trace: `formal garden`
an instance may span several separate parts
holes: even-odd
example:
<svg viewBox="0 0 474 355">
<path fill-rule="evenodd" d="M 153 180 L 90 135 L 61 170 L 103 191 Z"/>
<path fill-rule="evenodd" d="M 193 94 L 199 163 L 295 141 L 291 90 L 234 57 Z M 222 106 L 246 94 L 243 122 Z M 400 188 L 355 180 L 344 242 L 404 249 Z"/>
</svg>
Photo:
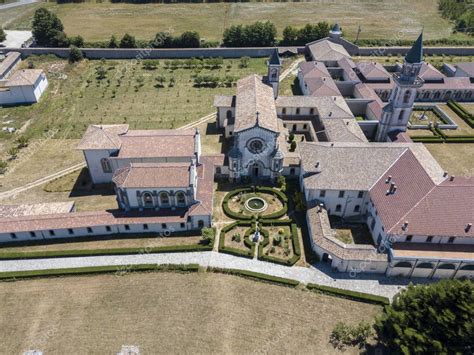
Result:
<svg viewBox="0 0 474 355">
<path fill-rule="evenodd" d="M 220 232 L 219 241 L 219 252 L 250 258 L 256 257 L 261 260 L 287 265 L 293 265 L 300 260 L 301 252 L 298 230 L 295 222 L 288 217 L 288 198 L 285 187 L 281 188 L 262 186 L 247 186 L 232 190 L 225 195 L 222 204 L 222 209 L 225 215 L 234 221 L 224 226 Z"/>
</svg>

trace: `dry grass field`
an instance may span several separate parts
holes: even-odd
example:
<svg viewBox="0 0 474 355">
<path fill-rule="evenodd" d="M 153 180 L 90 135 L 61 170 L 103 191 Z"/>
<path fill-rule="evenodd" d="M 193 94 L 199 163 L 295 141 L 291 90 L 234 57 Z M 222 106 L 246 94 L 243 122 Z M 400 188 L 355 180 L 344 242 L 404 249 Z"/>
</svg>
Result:
<svg viewBox="0 0 474 355">
<path fill-rule="evenodd" d="M 253 281 L 227 275 L 205 273 L 193 274 L 165 273 L 134 273 L 123 276 L 105 275 L 26 280 L 0 284 L 0 328 L 0 354 L 19 354 L 28 349 L 40 349 L 47 354 L 116 354 L 123 344 L 139 345 L 142 354 L 171 353 L 277 353 L 306 353 L 329 354 L 339 353 L 328 342 L 330 333 L 338 320 L 353 324 L 363 320 L 371 322 L 374 316 L 380 312 L 380 307 Z M 350 348 L 344 353 L 353 354 L 359 353 L 358 349 Z"/>
<path fill-rule="evenodd" d="M 424 144 L 441 166 L 444 169 L 453 175 L 460 176 L 474 176 L 474 144 L 470 143 L 456 143 L 444 144 L 437 143 L 433 144 Z"/>
<path fill-rule="evenodd" d="M 361 39 L 414 39 L 423 25 L 426 39 L 451 38 L 467 38 L 452 34 L 452 25 L 446 20 L 441 18 L 437 10 L 437 0 L 371 0 L 349 1 L 342 0 L 330 1 L 315 0 L 306 2 L 279 2 L 192 4 L 125 4 L 104 2 L 100 3 L 62 4 L 46 4 L 48 8 L 57 13 L 64 25 L 67 35 L 81 35 L 88 41 L 107 40 L 113 34 L 121 37 L 126 31 L 141 39 L 152 39 L 157 31 L 170 31 L 176 34 L 189 30 L 198 31 L 203 39 L 220 40 L 224 29 L 234 24 L 246 24 L 261 20 L 271 20 L 277 27 L 280 37 L 284 27 L 288 25 L 301 26 L 307 23 L 326 21 L 330 23 L 339 22 L 343 28 L 346 37 L 350 39 L 355 38 L 358 26 L 362 26 Z M 31 25 L 31 13 L 26 13 L 11 23 L 8 28 L 26 29 Z"/>
</svg>

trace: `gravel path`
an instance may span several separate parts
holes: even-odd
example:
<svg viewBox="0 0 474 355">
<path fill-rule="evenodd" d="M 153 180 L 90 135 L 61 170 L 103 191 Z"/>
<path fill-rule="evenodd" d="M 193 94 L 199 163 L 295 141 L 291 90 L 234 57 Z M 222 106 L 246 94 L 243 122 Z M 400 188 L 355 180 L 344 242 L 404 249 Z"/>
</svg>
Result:
<svg viewBox="0 0 474 355">
<path fill-rule="evenodd" d="M 0 261 L 0 272 L 55 269 L 64 268 L 74 268 L 96 266 L 101 266 L 151 264 L 188 264 L 195 263 L 205 267 L 213 267 L 231 269 L 239 269 L 297 280 L 303 283 L 313 283 L 384 296 L 391 298 L 412 280 L 386 277 L 372 274 L 368 275 L 359 274 L 357 277 L 353 278 L 346 274 L 334 272 L 323 265 L 315 267 L 288 267 L 280 265 L 256 260 L 242 258 L 215 252 L 191 252 L 189 253 L 152 254 L 145 254 L 110 256 L 78 257 L 19 260 L 6 260 Z"/>
</svg>

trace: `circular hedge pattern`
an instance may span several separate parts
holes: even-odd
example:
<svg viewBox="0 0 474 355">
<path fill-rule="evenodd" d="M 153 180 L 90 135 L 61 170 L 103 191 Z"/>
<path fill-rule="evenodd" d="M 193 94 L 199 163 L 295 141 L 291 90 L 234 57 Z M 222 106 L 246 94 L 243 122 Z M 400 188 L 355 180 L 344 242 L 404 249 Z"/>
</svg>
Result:
<svg viewBox="0 0 474 355">
<path fill-rule="evenodd" d="M 275 219 L 279 218 L 283 216 L 287 213 L 288 209 L 287 203 L 288 201 L 287 196 L 282 192 L 273 188 L 269 187 L 256 186 L 255 188 L 251 187 L 248 187 L 236 189 L 230 192 L 224 197 L 223 204 L 223 209 L 225 214 L 229 217 L 238 220 L 249 220 L 255 217 L 257 214 L 251 215 L 246 215 L 242 213 L 234 211 L 230 208 L 228 203 L 230 199 L 237 195 L 241 193 L 247 193 L 258 192 L 270 194 L 274 196 L 279 199 L 283 206 L 280 210 L 270 214 L 264 214 L 260 215 L 261 218 L 268 219 Z"/>
</svg>

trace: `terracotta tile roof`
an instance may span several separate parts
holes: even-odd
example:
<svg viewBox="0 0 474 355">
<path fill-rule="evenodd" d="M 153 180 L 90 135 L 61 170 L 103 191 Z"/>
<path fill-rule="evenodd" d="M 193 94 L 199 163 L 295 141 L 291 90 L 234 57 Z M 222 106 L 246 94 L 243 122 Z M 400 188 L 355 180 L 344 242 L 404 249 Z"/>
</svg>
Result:
<svg viewBox="0 0 474 355">
<path fill-rule="evenodd" d="M 214 169 L 216 161 L 216 158 L 215 156 L 202 156 L 201 159 L 202 164 L 198 168 L 197 175 L 198 173 L 198 187 L 196 195 L 196 198 L 199 202 L 199 204 L 195 205 L 190 208 L 189 215 L 212 215 L 213 207 L 214 183 Z M 220 162 L 218 158 L 216 162 Z"/>
<path fill-rule="evenodd" d="M 456 177 L 453 182 L 448 179 L 428 192 L 401 217 L 399 222 L 391 229 L 391 233 L 398 234 L 432 235 L 465 237 L 474 237 L 474 227 L 467 228 L 469 223 L 474 223 L 474 211 L 473 207 L 474 195 L 474 177 L 468 178 Z M 408 228 L 404 231 L 401 226 L 404 222 L 408 222 Z"/>
<path fill-rule="evenodd" d="M 425 80 L 439 80 L 447 77 L 443 74 L 431 64 L 429 63 L 423 62 L 420 70 L 419 77 Z"/>
<path fill-rule="evenodd" d="M 391 142 L 406 143 L 411 143 L 413 142 L 407 132 L 395 131 L 393 131 L 388 134 L 388 135 L 391 141 Z"/>
<path fill-rule="evenodd" d="M 345 118 L 349 119 L 354 117 L 351 110 L 342 96 L 278 96 L 275 103 L 277 107 L 294 107 L 315 108 L 319 117 L 322 118 Z"/>
<path fill-rule="evenodd" d="M 72 201 L 70 202 L 60 202 L 44 203 L 32 204 L 10 205 L 0 205 L 0 218 L 13 217 L 23 216 L 38 215 L 52 214 L 57 213 L 69 213 L 73 211 L 75 203 Z"/>
<path fill-rule="evenodd" d="M 474 84 L 470 83 L 470 78 L 466 77 L 445 77 L 443 83 L 438 83 L 424 82 L 422 89 L 431 90 L 446 90 L 469 89 L 474 90 Z"/>
<path fill-rule="evenodd" d="M 257 111 L 258 113 L 258 125 L 263 128 L 267 129 L 274 132 L 278 132 L 278 128 L 273 89 L 269 86 L 263 83 L 261 77 L 256 75 L 251 75 L 237 81 L 236 110 L 234 131 L 239 132 L 254 127 L 257 122 Z"/>
<path fill-rule="evenodd" d="M 456 66 L 458 68 L 464 72 L 470 77 L 474 78 L 474 62 L 466 62 L 462 63 L 457 63 Z"/>
<path fill-rule="evenodd" d="M 128 167 L 117 170 L 114 174 L 113 181 L 118 187 L 123 188 L 185 188 L 190 186 L 190 179 L 191 163 L 131 163 Z"/>
<path fill-rule="evenodd" d="M 329 118 L 325 119 L 322 119 L 322 124 L 323 122 L 325 132 L 329 142 L 368 142 L 366 137 L 356 120 L 354 118 L 346 119 Z"/>
<path fill-rule="evenodd" d="M 4 59 L 0 64 L 0 79 L 7 77 L 9 73 L 15 65 L 15 63 L 19 61 L 21 58 L 21 54 L 18 52 L 10 52 L 8 53 L 7 53 Z"/>
<path fill-rule="evenodd" d="M 474 245 L 465 244 L 461 245 L 460 244 L 434 243 L 413 243 L 409 242 L 403 243 L 394 243 L 391 249 L 392 255 L 396 258 L 430 258 L 444 260 L 461 260 L 465 261 L 469 260 L 474 261 Z"/>
<path fill-rule="evenodd" d="M 359 83 L 354 86 L 354 94 L 356 98 L 371 99 L 372 101 L 368 104 L 368 108 L 376 118 L 376 119 L 380 119 L 382 117 L 383 109 L 385 105 L 380 98 L 376 93 L 370 84 L 363 83 Z"/>
<path fill-rule="evenodd" d="M 331 228 L 328 215 L 326 210 L 315 206 L 307 210 L 307 222 L 311 227 L 313 243 L 322 249 L 343 260 L 364 261 L 387 261 L 387 255 L 385 254 L 378 253 L 375 247 L 371 245 L 353 244 L 345 244 L 334 237 L 334 232 Z"/>
<path fill-rule="evenodd" d="M 387 71 L 380 63 L 376 62 L 362 61 L 357 64 L 357 70 L 363 75 L 365 79 L 370 80 L 377 80 L 390 79 L 391 75 Z"/>
<path fill-rule="evenodd" d="M 230 96 L 216 95 L 214 99 L 213 106 L 218 107 L 235 107 L 235 100 L 236 98 L 234 94 L 234 96 Z"/>
<path fill-rule="evenodd" d="M 339 190 L 359 190 L 368 191 L 370 188 L 379 178 L 403 153 L 408 148 L 404 147 L 398 147 L 394 145 L 376 145 L 369 143 L 312 143 L 307 142 L 299 144 L 302 162 L 302 166 L 307 176 L 304 177 L 305 188 L 316 189 Z M 315 167 L 319 161 L 319 167 Z"/>
<path fill-rule="evenodd" d="M 148 211 L 126 212 L 119 210 L 98 211 L 88 212 L 78 212 L 62 214 L 56 214 L 29 216 L 25 216 L 0 219 L 0 233 L 10 233 L 34 231 L 42 231 L 73 228 L 81 228 L 103 226 L 108 226 L 126 224 L 161 223 L 182 222 L 186 222 L 188 210 L 180 208 L 173 211 L 163 209 L 159 211 Z"/>
<path fill-rule="evenodd" d="M 18 70 L 13 73 L 5 84 L 5 87 L 28 86 L 34 85 L 38 80 L 44 73 L 42 69 L 21 69 L 23 70 Z"/>
<path fill-rule="evenodd" d="M 120 136 L 121 146 L 118 156 L 119 159 L 130 158 L 153 158 L 158 157 L 162 158 L 173 157 L 193 157 L 195 152 L 195 129 L 190 129 L 186 130 L 137 130 L 129 131 L 125 134 Z"/>
<path fill-rule="evenodd" d="M 324 39 L 325 40 L 318 41 L 309 45 L 308 47 L 314 60 L 319 61 L 337 61 L 344 58 L 349 58 L 350 56 L 346 50 L 343 46 Z"/>
<path fill-rule="evenodd" d="M 320 77 L 316 78 L 311 78 L 305 79 L 305 83 L 310 95 L 315 96 L 340 96 L 341 94 L 334 81 L 331 77 Z"/>
<path fill-rule="evenodd" d="M 323 62 L 309 61 L 311 62 L 301 62 L 299 65 L 299 69 L 304 77 L 307 78 L 328 77 L 332 77 L 331 76 Z"/>
<path fill-rule="evenodd" d="M 371 199 L 375 205 L 379 217 L 386 231 L 391 234 L 394 230 L 400 229 L 405 220 L 404 215 L 435 187 L 435 184 L 410 149 L 403 153 L 403 154 L 378 180 L 369 191 Z M 392 183 L 397 187 L 395 193 L 387 193 Z M 390 175 L 391 177 L 390 182 L 387 182 Z M 429 219 L 429 214 L 424 218 Z"/>
<path fill-rule="evenodd" d="M 121 143 L 119 136 L 124 134 L 128 131 L 129 125 L 127 124 L 117 124 L 115 125 L 90 125 L 83 136 L 76 149 L 83 150 L 108 149 L 120 149 Z"/>
</svg>

